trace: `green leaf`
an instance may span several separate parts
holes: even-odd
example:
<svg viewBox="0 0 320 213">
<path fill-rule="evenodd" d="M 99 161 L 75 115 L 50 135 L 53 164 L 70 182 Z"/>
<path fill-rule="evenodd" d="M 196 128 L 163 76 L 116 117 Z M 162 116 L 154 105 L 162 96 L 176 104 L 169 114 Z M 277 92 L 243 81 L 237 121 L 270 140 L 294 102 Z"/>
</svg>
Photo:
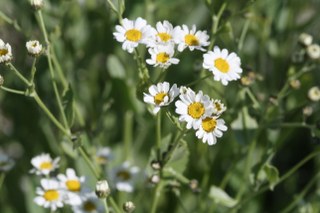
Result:
<svg viewBox="0 0 320 213">
<path fill-rule="evenodd" d="M 232 207 L 238 203 L 238 201 L 232 198 L 222 189 L 214 185 L 210 187 L 209 196 L 214 202 L 220 205 L 227 207 Z"/>
<path fill-rule="evenodd" d="M 125 70 L 123 66 L 117 57 L 113 55 L 109 55 L 107 58 L 107 64 L 106 64 L 111 77 L 113 78 L 124 79 L 126 75 L 125 72 Z"/>
<path fill-rule="evenodd" d="M 272 191 L 279 180 L 279 173 L 276 167 L 273 166 L 269 164 L 265 164 L 263 168 L 264 173 L 265 172 L 267 179 L 269 182 L 269 187 Z"/>
<path fill-rule="evenodd" d="M 171 157 L 168 161 L 165 167 L 166 168 L 171 168 L 177 172 L 179 173 L 183 173 L 185 171 L 189 158 L 189 150 L 186 142 L 182 140 L 181 140 L 178 146 L 173 152 Z"/>
<path fill-rule="evenodd" d="M 64 108 L 64 112 L 66 116 L 67 121 L 69 126 L 72 127 L 72 126 L 74 122 L 74 98 L 72 89 L 70 84 L 69 83 L 68 89 L 64 94 L 62 98 L 62 100 Z"/>
</svg>

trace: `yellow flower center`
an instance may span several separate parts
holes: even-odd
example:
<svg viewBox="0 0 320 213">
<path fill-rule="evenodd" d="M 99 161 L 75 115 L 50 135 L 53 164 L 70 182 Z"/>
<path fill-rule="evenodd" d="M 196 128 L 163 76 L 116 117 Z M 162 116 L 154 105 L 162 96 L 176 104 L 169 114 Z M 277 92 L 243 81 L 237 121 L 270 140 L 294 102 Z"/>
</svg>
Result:
<svg viewBox="0 0 320 213">
<path fill-rule="evenodd" d="M 158 33 L 157 36 L 164 42 L 166 42 L 170 40 L 171 39 L 171 35 L 170 35 L 166 33 Z"/>
<path fill-rule="evenodd" d="M 131 29 L 131 30 L 126 31 L 125 35 L 127 40 L 135 42 L 137 42 L 141 39 L 142 35 L 141 31 L 135 29 Z"/>
<path fill-rule="evenodd" d="M 204 114 L 205 110 L 205 109 L 202 103 L 198 102 L 195 102 L 191 104 L 188 107 L 188 113 L 192 118 L 197 119 L 198 119 Z"/>
<path fill-rule="evenodd" d="M 130 179 L 131 177 L 131 175 L 128 171 L 124 170 L 120 170 L 119 172 L 118 170 L 117 176 L 119 179 L 125 181 Z"/>
<path fill-rule="evenodd" d="M 157 62 L 160 63 L 165 63 L 169 60 L 170 56 L 164 52 L 157 54 L 156 59 Z"/>
<path fill-rule="evenodd" d="M 185 43 L 190 46 L 197 46 L 199 45 L 199 41 L 198 41 L 197 37 L 191 34 L 187 34 L 185 37 Z"/>
<path fill-rule="evenodd" d="M 212 132 L 216 127 L 217 124 L 216 119 L 208 117 L 202 120 L 202 127 L 204 130 L 204 131 L 208 132 Z"/>
<path fill-rule="evenodd" d="M 229 66 L 228 62 L 225 59 L 219 58 L 214 61 L 214 66 L 220 71 L 224 73 L 227 73 L 229 70 Z"/>
<path fill-rule="evenodd" d="M 59 192 L 56 190 L 49 190 L 45 191 L 45 192 L 43 196 L 45 199 L 45 200 L 50 201 L 54 201 L 58 199 L 59 197 Z"/>
<path fill-rule="evenodd" d="M 0 56 L 3 56 L 7 54 L 8 52 L 8 50 L 6 49 L 0 49 Z"/>
<path fill-rule="evenodd" d="M 50 169 L 48 170 L 52 169 L 53 166 L 51 162 L 43 162 L 40 164 L 40 168 L 41 170 Z"/>
<path fill-rule="evenodd" d="M 215 104 L 215 109 L 216 107 L 217 111 L 221 111 L 221 109 L 222 109 L 220 104 L 216 102 L 217 103 L 213 103 Z"/>
<path fill-rule="evenodd" d="M 79 192 L 81 187 L 81 183 L 77 180 L 68 180 L 67 182 L 66 180 L 66 185 L 69 191 L 78 192 Z"/>
<path fill-rule="evenodd" d="M 154 102 L 158 105 L 164 101 L 164 99 L 167 95 L 167 93 L 161 92 L 157 94 L 154 96 Z"/>
<path fill-rule="evenodd" d="M 37 45 L 36 41 L 35 43 L 34 41 L 31 46 L 35 48 Z"/>
<path fill-rule="evenodd" d="M 90 212 L 96 210 L 96 207 L 94 203 L 90 201 L 86 201 L 83 205 L 83 209 L 88 212 Z"/>
</svg>

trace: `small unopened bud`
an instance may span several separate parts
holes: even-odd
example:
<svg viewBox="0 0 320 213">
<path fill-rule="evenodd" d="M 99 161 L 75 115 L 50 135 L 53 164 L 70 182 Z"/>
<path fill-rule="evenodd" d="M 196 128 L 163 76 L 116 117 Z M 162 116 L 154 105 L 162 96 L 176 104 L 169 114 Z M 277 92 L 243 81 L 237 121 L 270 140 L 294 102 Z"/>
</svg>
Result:
<svg viewBox="0 0 320 213">
<path fill-rule="evenodd" d="M 160 170 L 161 168 L 161 163 L 159 161 L 153 160 L 151 163 L 151 167 L 155 170 Z"/>
<path fill-rule="evenodd" d="M 311 116 L 313 112 L 313 108 L 311 106 L 307 106 L 303 108 L 303 114 L 306 118 L 307 117 Z"/>
<path fill-rule="evenodd" d="M 199 187 L 199 184 L 197 180 L 194 179 L 189 182 L 189 186 L 192 191 L 192 192 L 197 193 L 199 193 L 201 191 Z"/>
<path fill-rule="evenodd" d="M 316 60 L 320 58 L 320 46 L 317 44 L 312 44 L 313 45 L 309 45 L 307 48 L 307 53 L 310 59 Z"/>
<path fill-rule="evenodd" d="M 150 178 L 150 182 L 154 184 L 156 184 L 160 182 L 160 178 L 159 175 L 152 175 Z"/>
<path fill-rule="evenodd" d="M 299 39 L 299 43 L 303 45 L 304 46 L 308 46 L 312 44 L 313 37 L 309 34 L 305 33 L 301 33 L 303 34 L 300 34 Z"/>
<path fill-rule="evenodd" d="M 294 89 L 299 89 L 301 85 L 301 82 L 298 80 L 294 80 L 290 81 L 290 86 Z"/>
<path fill-rule="evenodd" d="M 108 184 L 107 180 L 101 180 L 96 183 L 95 192 L 98 198 L 104 198 L 108 197 L 108 196 L 111 192 L 111 191 Z"/>
<path fill-rule="evenodd" d="M 40 41 L 34 40 L 30 41 L 29 40 L 26 44 L 26 48 L 27 48 L 29 54 L 32 56 L 36 57 L 40 55 L 42 50 L 42 45 L 38 42 Z"/>
<path fill-rule="evenodd" d="M 4 83 L 4 79 L 2 75 L 0 75 L 0 85 L 1 87 Z"/>
<path fill-rule="evenodd" d="M 315 86 L 311 88 L 310 88 L 308 92 L 308 96 L 310 100 L 315 102 L 320 101 L 320 91 L 319 87 Z"/>
<path fill-rule="evenodd" d="M 123 210 L 127 213 L 132 213 L 135 209 L 136 208 L 133 202 L 129 201 L 128 201 L 124 203 L 123 206 Z"/>
<path fill-rule="evenodd" d="M 32 2 L 30 2 L 32 7 L 36 10 L 40 10 L 43 6 L 44 5 L 43 0 L 29 0 Z"/>
</svg>

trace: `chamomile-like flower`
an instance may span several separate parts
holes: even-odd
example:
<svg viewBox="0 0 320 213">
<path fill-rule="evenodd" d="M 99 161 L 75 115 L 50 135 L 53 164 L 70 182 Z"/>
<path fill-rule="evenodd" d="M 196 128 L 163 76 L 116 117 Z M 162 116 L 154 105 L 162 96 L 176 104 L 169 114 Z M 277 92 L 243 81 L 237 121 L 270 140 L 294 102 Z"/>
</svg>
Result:
<svg viewBox="0 0 320 213">
<path fill-rule="evenodd" d="M 155 34 L 155 31 L 151 26 L 147 25 L 147 21 L 140 17 L 135 20 L 128 20 L 127 18 L 123 19 L 122 25 L 118 25 L 116 26 L 116 30 L 113 34 L 115 38 L 118 42 L 122 42 L 122 48 L 130 53 L 132 53 L 134 49 L 139 45 L 137 44 L 149 44 L 153 38 Z"/>
<path fill-rule="evenodd" d="M 78 205 L 73 206 L 72 208 L 74 213 L 101 213 L 105 212 L 104 209 L 103 204 L 102 206 L 101 202 L 95 194 L 94 192 L 90 193 L 87 193 L 82 196 L 82 202 Z"/>
<path fill-rule="evenodd" d="M 96 159 L 97 163 L 104 165 L 108 163 L 109 161 L 113 159 L 113 157 L 111 149 L 108 147 L 101 147 L 100 149 L 99 147 L 96 153 Z"/>
<path fill-rule="evenodd" d="M 149 94 L 145 93 L 144 94 L 144 102 L 151 104 L 154 106 L 153 112 L 155 115 L 159 111 L 161 107 L 169 105 L 179 94 L 179 89 L 178 89 L 176 84 L 174 84 L 170 89 L 170 84 L 167 82 L 164 82 L 160 83 L 156 84 L 158 85 L 153 85 L 149 87 Z"/>
<path fill-rule="evenodd" d="M 133 192 L 134 188 L 134 183 L 136 178 L 139 171 L 139 168 L 135 166 L 130 165 L 130 163 L 129 162 L 125 162 L 117 168 L 115 168 L 112 172 L 112 178 L 116 186 L 116 189 L 120 191 L 131 192 Z"/>
<path fill-rule="evenodd" d="M 26 44 L 26 47 L 28 51 L 28 53 L 32 56 L 36 56 L 40 55 L 40 54 L 42 50 L 42 45 L 38 42 L 40 41 L 34 40 L 30 40 L 32 41 L 28 41 Z"/>
<path fill-rule="evenodd" d="M 223 133 L 223 131 L 226 131 L 227 130 L 227 126 L 225 126 L 225 123 L 223 119 L 219 119 L 216 117 L 210 117 L 212 116 L 202 119 L 201 124 L 199 128 L 196 132 L 196 136 L 200 139 L 202 139 L 203 143 L 208 143 L 208 145 L 213 145 L 217 142 L 217 138 L 218 138 L 222 137 Z"/>
<path fill-rule="evenodd" d="M 227 85 L 229 81 L 240 79 L 240 75 L 238 74 L 242 73 L 242 70 L 240 66 L 241 64 L 240 58 L 234 53 L 233 52 L 229 54 L 227 49 L 224 49 L 220 50 L 220 48 L 216 46 L 215 46 L 213 50 L 203 55 L 204 60 L 203 63 L 203 67 L 208 70 L 212 72 L 214 76 L 214 80 L 219 81 L 221 81 L 223 85 Z"/>
<path fill-rule="evenodd" d="M 201 124 L 202 119 L 206 117 L 211 116 L 213 112 L 213 107 L 212 102 L 209 97 L 210 96 L 204 95 L 203 94 L 202 90 L 197 93 L 196 93 L 191 89 L 190 88 L 186 88 L 184 93 L 180 94 L 179 98 L 181 99 L 175 102 L 176 109 L 176 113 L 180 115 L 178 120 L 187 122 L 187 126 L 186 124 L 187 129 L 198 129 Z"/>
<path fill-rule="evenodd" d="M 32 157 L 31 164 L 35 167 L 29 172 L 39 175 L 47 175 L 54 170 L 59 167 L 58 163 L 60 159 L 59 157 L 58 157 L 53 160 L 50 156 L 51 155 L 47 154 L 43 153 L 43 154 L 37 156 L 33 158 Z"/>
<path fill-rule="evenodd" d="M 57 177 L 61 184 L 61 187 L 66 191 L 64 200 L 67 204 L 74 205 L 79 205 L 81 202 L 81 192 L 85 191 L 84 190 L 84 187 L 83 187 L 85 179 L 85 177 L 84 176 L 78 177 L 76 174 L 74 169 L 68 168 L 66 171 L 66 175 L 64 174 L 58 174 L 58 176 Z"/>
<path fill-rule="evenodd" d="M 167 44 L 174 43 L 174 31 L 178 28 L 173 28 L 172 24 L 169 21 L 165 20 L 162 22 L 157 22 L 156 25 L 156 34 L 155 38 L 156 44 L 160 44 L 164 45 Z"/>
<path fill-rule="evenodd" d="M 0 39 L 0 64 L 2 63 L 6 63 L 11 61 L 13 56 L 12 55 L 11 47 L 9 43 L 4 43 L 3 40 Z"/>
<path fill-rule="evenodd" d="M 223 113 L 226 109 L 225 105 L 220 101 L 222 100 L 215 99 L 213 101 L 212 99 L 213 105 L 213 110 L 214 108 L 213 114 L 219 116 Z"/>
<path fill-rule="evenodd" d="M 50 208 L 52 212 L 53 211 L 54 211 L 58 208 L 59 208 L 63 207 L 63 203 L 64 193 L 59 187 L 59 182 L 53 179 L 41 179 L 41 187 L 36 188 L 36 193 L 38 196 L 34 198 L 34 201 L 37 205 L 42 206 L 45 208 Z"/>
<path fill-rule="evenodd" d="M 169 67 L 172 64 L 177 64 L 179 63 L 179 59 L 175 58 L 173 58 L 174 52 L 174 47 L 171 45 L 157 45 L 157 46 L 150 48 L 149 48 L 148 52 L 150 53 L 151 57 L 151 59 L 147 59 L 146 62 L 148 64 L 155 66 L 155 67 L 158 66 L 165 69 Z"/>
<path fill-rule="evenodd" d="M 179 26 L 174 32 L 175 43 L 178 44 L 178 51 L 182 52 L 187 47 L 192 51 L 195 49 L 203 51 L 206 51 L 203 47 L 207 46 L 211 43 L 208 41 L 209 37 L 206 31 L 196 31 L 196 27 L 194 24 L 190 30 L 186 25 L 182 25 L 182 28 Z"/>
</svg>

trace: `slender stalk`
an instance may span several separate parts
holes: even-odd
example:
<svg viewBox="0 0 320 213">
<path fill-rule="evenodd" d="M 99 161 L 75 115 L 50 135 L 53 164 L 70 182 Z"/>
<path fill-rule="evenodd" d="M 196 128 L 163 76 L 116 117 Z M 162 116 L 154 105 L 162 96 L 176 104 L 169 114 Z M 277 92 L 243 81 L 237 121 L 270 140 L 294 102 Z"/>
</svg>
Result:
<svg viewBox="0 0 320 213">
<path fill-rule="evenodd" d="M 12 70 L 15 74 L 15 76 L 16 74 L 18 78 L 22 81 L 28 86 L 29 86 L 31 85 L 29 81 L 16 69 L 12 63 L 8 63 L 8 65 L 11 71 Z"/>
<path fill-rule="evenodd" d="M 59 62 L 55 53 L 54 47 L 52 48 L 51 49 L 52 55 L 51 53 L 53 63 L 55 67 L 60 80 L 62 84 L 64 92 L 68 87 L 68 82 L 65 77 L 61 66 Z"/>
<path fill-rule="evenodd" d="M 250 19 L 247 19 L 245 22 L 243 27 L 242 30 L 239 40 L 238 47 L 238 51 L 241 51 L 243 46 L 246 35 L 250 24 Z"/>
<path fill-rule="evenodd" d="M 133 119 L 133 115 L 132 111 L 128 111 L 125 113 L 124 120 L 124 129 L 123 138 L 125 146 L 125 153 L 124 158 L 127 158 L 124 160 L 129 160 L 131 156 L 132 142 L 132 137 Z"/>
<path fill-rule="evenodd" d="M 259 102 L 256 98 L 255 96 L 250 89 L 251 88 L 246 87 L 245 89 L 245 93 L 246 92 L 253 103 L 253 107 L 259 109 L 261 107 Z"/>
<path fill-rule="evenodd" d="M 109 5 L 113 12 L 115 12 L 118 16 L 118 12 L 119 13 L 117 9 L 111 0 L 107 0 L 108 5 Z"/>
<path fill-rule="evenodd" d="M 112 207 L 115 211 L 117 213 L 122 213 L 122 212 L 112 197 L 109 197 L 110 203 Z"/>
<path fill-rule="evenodd" d="M 5 178 L 5 174 L 6 173 L 2 172 L 0 174 L 0 190 L 1 188 Z"/>
<path fill-rule="evenodd" d="M 36 71 L 36 65 L 35 67 L 37 59 L 35 56 L 34 58 L 31 69 L 30 81 L 33 86 L 33 84 Z"/>
<path fill-rule="evenodd" d="M 164 170 L 163 171 L 168 173 L 174 177 L 174 178 L 178 180 L 182 183 L 187 184 L 189 184 L 190 180 L 181 174 L 177 172 L 172 168 L 171 167 L 169 168 L 164 168 Z"/>
<path fill-rule="evenodd" d="M 284 128 L 286 127 L 290 128 L 294 127 L 312 129 L 316 127 L 313 125 L 307 124 L 303 122 L 295 122 L 291 123 L 283 123 L 279 126 Z"/>
<path fill-rule="evenodd" d="M 106 198 L 104 199 L 103 200 L 104 205 L 105 213 L 109 213 L 108 202 L 107 204 L 107 199 Z"/>
<path fill-rule="evenodd" d="M 2 19 L 9 24 L 13 25 L 16 30 L 20 32 L 21 30 L 21 28 L 17 22 L 17 21 L 10 18 L 5 14 L 1 11 L 0 12 L 0 18 Z"/>
<path fill-rule="evenodd" d="M 94 175 L 97 180 L 100 179 L 101 176 L 99 170 L 98 172 L 96 168 L 90 159 L 87 153 L 82 146 L 79 146 L 78 149 L 81 155 L 84 159 L 89 167 L 91 171 Z"/>
<path fill-rule="evenodd" d="M 209 48 L 208 48 L 209 50 L 212 49 L 215 41 L 215 36 L 217 32 L 220 20 L 223 13 L 227 5 L 226 3 L 223 3 L 219 10 L 217 15 L 215 16 L 213 16 L 213 22 L 212 31 L 212 35 L 213 35 L 210 42 Z"/>
<path fill-rule="evenodd" d="M 49 68 L 51 79 L 54 90 L 55 95 L 59 110 L 61 114 L 64 126 L 67 128 L 69 128 L 69 127 L 63 107 L 61 99 L 57 86 L 54 73 L 52 62 L 51 50 L 50 41 L 49 41 L 47 33 L 42 15 L 41 9 L 37 11 L 38 14 L 40 25 L 45 41 L 47 45 L 47 57 Z"/>
<path fill-rule="evenodd" d="M 202 81 L 208 78 L 213 76 L 213 74 L 211 73 L 207 75 L 198 79 L 187 84 L 186 86 L 189 87 Z"/>
<path fill-rule="evenodd" d="M 164 185 L 161 180 L 157 185 L 154 193 L 153 198 L 151 209 L 151 213 L 156 213 L 157 204 L 158 204 L 160 196 L 161 196 L 161 191 Z"/>
<path fill-rule="evenodd" d="M 156 131 L 156 136 L 157 152 L 157 158 L 160 162 L 161 158 L 161 110 L 160 110 L 157 115 Z"/>
<path fill-rule="evenodd" d="M 25 95 L 25 91 L 18 90 L 9 88 L 4 86 L 0 86 L 1 89 L 8 92 L 15 94 L 21 95 Z"/>
</svg>

